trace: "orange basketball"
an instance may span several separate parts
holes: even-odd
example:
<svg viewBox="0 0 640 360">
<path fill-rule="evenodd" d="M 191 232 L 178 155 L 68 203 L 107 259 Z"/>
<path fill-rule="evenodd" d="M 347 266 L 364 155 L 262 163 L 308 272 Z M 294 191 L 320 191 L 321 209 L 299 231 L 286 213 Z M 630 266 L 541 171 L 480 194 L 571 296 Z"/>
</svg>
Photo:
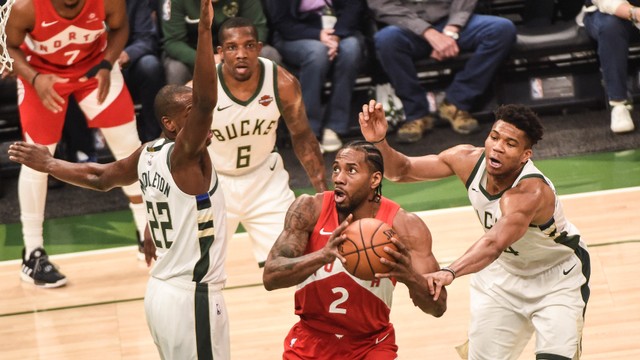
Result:
<svg viewBox="0 0 640 360">
<path fill-rule="evenodd" d="M 383 250 L 385 245 L 397 251 L 396 246 L 391 242 L 390 238 L 396 235 L 395 231 L 387 224 L 375 218 L 365 218 L 356 221 L 350 224 L 343 233 L 348 238 L 339 246 L 339 251 L 346 260 L 344 266 L 348 272 L 357 277 L 364 280 L 373 280 L 375 273 L 385 273 L 391 270 L 388 266 L 380 262 L 381 256 L 395 262 L 395 259 Z"/>
</svg>

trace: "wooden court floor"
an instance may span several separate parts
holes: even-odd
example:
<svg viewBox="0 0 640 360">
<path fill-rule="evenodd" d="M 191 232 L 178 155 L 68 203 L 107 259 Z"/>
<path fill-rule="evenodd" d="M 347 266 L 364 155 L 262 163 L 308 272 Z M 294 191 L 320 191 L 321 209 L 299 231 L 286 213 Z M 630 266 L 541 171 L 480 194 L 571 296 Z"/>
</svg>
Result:
<svg viewBox="0 0 640 360">
<path fill-rule="evenodd" d="M 67 287 L 49 290 L 39 289 L 19 281 L 19 263 L 15 261 L 0 262 L 0 360 L 48 359 L 159 359 L 146 325 L 142 302 L 149 270 L 136 259 L 136 248 L 128 247 L 108 251 L 63 255 L 52 257 L 69 279 Z M 640 359 L 640 187 L 563 197 L 563 202 L 569 220 L 579 227 L 590 249 L 592 265 L 591 297 L 587 310 L 583 341 L 583 359 L 622 360 Z M 261 273 L 247 249 L 250 245 L 246 236 L 239 234 L 230 243 L 227 269 L 229 277 L 225 294 L 231 322 L 231 358 L 235 360 L 281 359 L 282 341 L 289 328 L 297 319 L 293 314 L 293 288 L 266 292 L 261 284 Z M 465 341 L 468 318 L 468 277 L 461 277 L 450 286 L 447 314 L 438 319 L 423 314 L 411 304 L 405 287 L 401 284 L 396 288 L 391 317 L 396 328 L 400 359 L 458 359 L 454 347 Z M 471 207 L 421 212 L 434 237 L 434 252 L 441 264 L 446 265 L 462 253 L 482 232 Z M 534 359 L 532 340 L 522 354 L 521 359 Z"/>
</svg>

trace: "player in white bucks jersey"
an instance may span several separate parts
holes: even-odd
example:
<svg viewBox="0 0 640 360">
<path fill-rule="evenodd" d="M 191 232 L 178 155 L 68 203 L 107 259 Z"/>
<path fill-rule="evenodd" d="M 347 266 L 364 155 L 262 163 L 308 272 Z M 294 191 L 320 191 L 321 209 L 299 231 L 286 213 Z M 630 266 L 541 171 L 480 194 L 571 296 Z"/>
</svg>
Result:
<svg viewBox="0 0 640 360">
<path fill-rule="evenodd" d="M 212 125 L 213 138 L 209 149 L 225 195 L 228 215 L 228 234 L 231 238 L 240 222 L 251 238 L 255 260 L 262 266 L 272 245 L 281 231 L 287 209 L 294 199 L 294 195 L 289 186 L 289 175 L 283 165 L 283 160 L 276 150 L 277 127 L 281 116 L 290 133 L 294 151 L 308 175 L 312 185 L 318 191 L 326 190 L 325 170 L 319 144 L 309 126 L 302 99 L 299 83 L 291 74 L 271 61 L 258 57 L 262 45 L 257 38 L 257 32 L 250 20 L 238 17 L 225 20 L 219 31 L 220 44 L 218 52 L 223 60 L 218 67 L 218 102 L 214 112 L 215 120 Z"/>
<path fill-rule="evenodd" d="M 496 119 L 483 147 L 464 145 L 455 146 L 436 155 L 409 157 L 391 148 L 385 139 L 387 124 L 381 104 L 371 101 L 359 115 L 361 130 L 366 139 L 373 141 L 383 154 L 389 179 L 402 182 L 433 180 L 455 175 L 467 186 L 469 198 L 485 232 L 462 256 L 440 271 L 423 275 L 429 284 L 431 294 L 437 299 L 441 291 L 457 277 L 473 273 L 470 292 L 471 314 L 468 349 L 468 359 L 517 359 L 534 332 L 536 336 L 536 359 L 566 360 L 580 358 L 582 329 L 589 292 L 590 263 L 588 251 L 577 229 L 566 219 L 552 183 L 531 162 L 532 148 L 542 138 L 543 128 L 536 114 L 527 107 L 520 105 L 502 105 L 495 112 Z"/>
<path fill-rule="evenodd" d="M 11 145 L 9 152 L 11 159 L 75 185 L 103 191 L 118 186 L 139 183 L 147 211 L 147 217 L 158 258 L 151 272 L 144 301 L 146 316 L 150 331 L 162 359 L 230 359 L 230 348 L 227 311 L 221 291 L 226 279 L 224 268 L 226 253 L 225 203 L 207 148 L 210 142 L 212 116 L 217 97 L 216 73 L 211 31 L 213 12 L 211 0 L 201 0 L 201 15 L 199 24 L 193 87 L 170 85 L 161 89 L 155 99 L 155 112 L 162 125 L 164 138 L 142 146 L 128 157 L 108 164 L 86 163 L 81 164 L 64 162 L 53 158 L 44 146 L 20 142 Z"/>
</svg>

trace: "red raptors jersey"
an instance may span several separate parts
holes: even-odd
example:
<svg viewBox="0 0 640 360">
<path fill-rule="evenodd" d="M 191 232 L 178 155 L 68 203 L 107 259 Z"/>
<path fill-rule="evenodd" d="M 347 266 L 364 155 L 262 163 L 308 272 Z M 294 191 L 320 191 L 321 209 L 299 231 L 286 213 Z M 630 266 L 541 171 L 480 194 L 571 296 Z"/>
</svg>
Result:
<svg viewBox="0 0 640 360">
<path fill-rule="evenodd" d="M 295 313 L 300 316 L 302 322 L 309 327 L 328 333 L 356 336 L 371 334 L 380 331 L 389 325 L 389 316 L 391 303 L 395 282 L 389 279 L 378 279 L 370 281 L 361 280 L 350 275 L 343 267 L 341 262 L 337 258 L 333 263 L 325 265 L 300 284 L 295 294 Z M 322 211 L 308 243 L 305 253 L 310 253 L 324 247 L 332 231 L 339 225 L 333 191 L 328 191 L 323 194 Z M 383 197 L 376 218 L 383 221 L 391 226 L 399 207 L 397 203 Z"/>
<path fill-rule="evenodd" d="M 105 24 L 105 8 L 103 0 L 87 0 L 79 14 L 73 19 L 66 19 L 58 15 L 50 0 L 33 0 L 35 11 L 35 21 L 33 30 L 28 33 L 21 48 L 27 57 L 30 65 L 39 72 L 52 73 L 65 78 L 79 78 L 100 62 L 103 58 L 107 40 Z"/>
</svg>

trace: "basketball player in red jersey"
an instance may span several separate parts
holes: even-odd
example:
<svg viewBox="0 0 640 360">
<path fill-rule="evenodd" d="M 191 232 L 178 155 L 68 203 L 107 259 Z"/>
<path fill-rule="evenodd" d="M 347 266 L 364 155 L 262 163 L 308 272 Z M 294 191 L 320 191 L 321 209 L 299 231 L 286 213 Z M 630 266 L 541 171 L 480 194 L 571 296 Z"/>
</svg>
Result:
<svg viewBox="0 0 640 360">
<path fill-rule="evenodd" d="M 438 270 L 439 266 L 431 250 L 431 235 L 425 223 L 416 215 L 401 209 L 397 203 L 381 196 L 381 184 L 384 169 L 382 155 L 372 143 L 357 140 L 345 146 L 337 154 L 333 166 L 332 178 L 335 190 L 313 195 L 302 195 L 289 207 L 283 230 L 270 252 L 264 268 L 263 279 L 265 289 L 270 290 L 298 285 L 295 295 L 295 312 L 301 320 L 292 327 L 284 342 L 284 359 L 367 359 L 385 360 L 398 358 L 394 329 L 389 319 L 392 294 L 397 280 L 406 283 L 413 301 L 423 312 L 439 317 L 446 311 L 446 294 L 435 301 L 429 297 L 428 286 L 421 274 Z M 392 240 L 398 247 L 398 252 L 385 248 L 397 261 L 380 260 L 391 266 L 392 271 L 372 281 L 361 280 L 350 275 L 343 267 L 344 258 L 338 254 L 338 246 L 346 239 L 341 235 L 349 222 L 368 217 L 374 217 L 392 226 L 399 237 Z"/>
<path fill-rule="evenodd" d="M 133 104 L 116 61 L 128 38 L 128 24 L 124 0 L 17 0 L 13 7 L 6 29 L 9 54 L 14 60 L 14 73 L 18 75 L 19 111 L 24 139 L 28 142 L 46 145 L 52 153 L 60 139 L 69 95 L 74 94 L 87 119 L 89 127 L 100 128 L 115 158 L 121 159 L 134 152 L 140 145 L 137 134 Z M 22 279 L 42 287 L 57 287 L 66 284 L 66 279 L 49 260 L 43 248 L 43 225 L 47 188 L 47 174 L 22 166 L 20 174 L 18 188 L 25 248 L 23 252 Z M 144 233 L 146 210 L 143 205 L 139 185 L 133 184 L 123 189 L 130 199 L 137 230 Z"/>
</svg>

